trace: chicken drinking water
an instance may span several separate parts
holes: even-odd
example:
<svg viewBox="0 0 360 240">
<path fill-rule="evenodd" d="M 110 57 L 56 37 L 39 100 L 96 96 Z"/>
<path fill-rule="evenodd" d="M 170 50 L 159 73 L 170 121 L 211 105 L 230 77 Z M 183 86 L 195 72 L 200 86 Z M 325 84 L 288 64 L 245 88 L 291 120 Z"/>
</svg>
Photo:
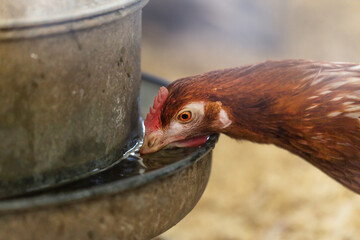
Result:
<svg viewBox="0 0 360 240">
<path fill-rule="evenodd" d="M 145 133 L 144 142 L 140 152 L 144 154 L 155 152 L 166 147 L 192 147 L 199 146 L 205 143 L 209 135 L 216 133 L 222 133 L 239 140 L 243 139 L 259 143 L 273 144 L 289 151 L 301 157 L 320 169 L 353 191 L 360 193 L 360 64 L 321 62 L 305 60 L 284 60 L 282 61 L 268 61 L 263 63 L 236 68 L 215 71 L 174 81 L 166 88 L 162 86 L 145 121 Z"/>
</svg>

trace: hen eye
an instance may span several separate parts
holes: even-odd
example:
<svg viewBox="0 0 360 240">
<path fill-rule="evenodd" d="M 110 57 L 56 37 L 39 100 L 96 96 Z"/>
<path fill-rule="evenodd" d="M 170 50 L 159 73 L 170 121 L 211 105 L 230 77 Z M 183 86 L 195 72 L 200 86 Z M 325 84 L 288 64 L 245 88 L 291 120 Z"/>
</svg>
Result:
<svg viewBox="0 0 360 240">
<path fill-rule="evenodd" d="M 178 118 L 177 116 L 178 120 L 182 121 L 183 122 L 187 122 L 191 120 L 192 116 L 192 115 L 191 111 L 183 111 L 185 112 L 181 112 L 178 116 Z"/>
</svg>

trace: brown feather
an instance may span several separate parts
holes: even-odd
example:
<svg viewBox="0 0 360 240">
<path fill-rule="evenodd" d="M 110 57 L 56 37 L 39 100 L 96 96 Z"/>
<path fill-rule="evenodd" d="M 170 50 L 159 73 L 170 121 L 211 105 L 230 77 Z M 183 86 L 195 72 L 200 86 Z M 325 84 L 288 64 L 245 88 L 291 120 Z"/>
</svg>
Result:
<svg viewBox="0 0 360 240">
<path fill-rule="evenodd" d="M 259 64 L 211 72 L 174 81 L 169 87 L 169 95 L 162 110 L 161 119 L 161 127 L 166 127 L 177 112 L 184 105 L 194 101 L 221 102 L 222 107 L 226 110 L 233 124 L 224 130 L 208 129 L 202 129 L 207 132 L 218 131 L 237 139 L 245 139 L 256 142 L 274 144 L 302 157 L 354 191 L 360 193 L 360 66 L 356 64 L 317 62 L 305 60 L 287 60 L 283 61 L 269 61 Z M 219 112 L 213 111 L 211 115 L 216 116 Z"/>
</svg>

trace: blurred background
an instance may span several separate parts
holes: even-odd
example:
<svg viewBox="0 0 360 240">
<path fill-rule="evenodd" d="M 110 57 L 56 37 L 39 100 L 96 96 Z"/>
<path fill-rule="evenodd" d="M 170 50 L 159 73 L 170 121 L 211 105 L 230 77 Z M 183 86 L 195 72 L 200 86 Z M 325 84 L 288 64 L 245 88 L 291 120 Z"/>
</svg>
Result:
<svg viewBox="0 0 360 240">
<path fill-rule="evenodd" d="M 270 59 L 304 58 L 308 59 L 332 61 L 360 62 L 360 2 L 355 0 L 340 1 L 336 0 L 293 0 L 289 1 L 273 0 L 151 0 L 143 12 L 142 70 L 172 81 L 178 78 L 208 71 L 264 61 Z M 238 142 L 222 135 L 215 149 L 212 172 L 208 186 L 203 196 L 194 210 L 177 225 L 162 236 L 166 239 L 181 240 L 191 240 L 284 239 L 330 239 L 343 240 L 358 239 L 360 234 L 360 197 L 346 189 L 303 160 L 285 151 L 273 146 L 256 144 L 245 141 Z"/>
</svg>

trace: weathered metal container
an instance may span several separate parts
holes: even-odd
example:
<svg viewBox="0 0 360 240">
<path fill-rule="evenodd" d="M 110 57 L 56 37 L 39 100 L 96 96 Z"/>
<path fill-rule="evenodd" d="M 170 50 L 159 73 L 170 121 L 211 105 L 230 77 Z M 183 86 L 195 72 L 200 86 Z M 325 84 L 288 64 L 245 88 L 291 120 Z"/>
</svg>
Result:
<svg viewBox="0 0 360 240">
<path fill-rule="evenodd" d="M 66 0 L 62 1 L 36 0 L 32 1 L 22 0 L 2 0 L 0 5 L 0 198 L 83 177 L 105 168 L 117 161 L 127 147 L 131 145 L 137 132 L 138 120 L 138 102 L 140 79 L 141 10 L 148 0 Z"/>
<path fill-rule="evenodd" d="M 49 190 L 10 199 L 0 200 L 0 239 L 11 239 L 34 240 L 40 239 L 63 240 L 99 240 L 110 239 L 139 240 L 150 239 L 162 233 L 180 221 L 195 205 L 201 196 L 206 186 L 210 174 L 212 154 L 212 150 L 217 140 L 217 136 L 211 136 L 208 142 L 201 147 L 190 149 L 164 150 L 154 154 L 144 156 L 143 162 L 123 160 L 112 168 L 82 180 Z M 161 80 L 145 75 L 141 92 L 141 113 L 145 116 L 160 86 L 165 84 Z"/>
</svg>

